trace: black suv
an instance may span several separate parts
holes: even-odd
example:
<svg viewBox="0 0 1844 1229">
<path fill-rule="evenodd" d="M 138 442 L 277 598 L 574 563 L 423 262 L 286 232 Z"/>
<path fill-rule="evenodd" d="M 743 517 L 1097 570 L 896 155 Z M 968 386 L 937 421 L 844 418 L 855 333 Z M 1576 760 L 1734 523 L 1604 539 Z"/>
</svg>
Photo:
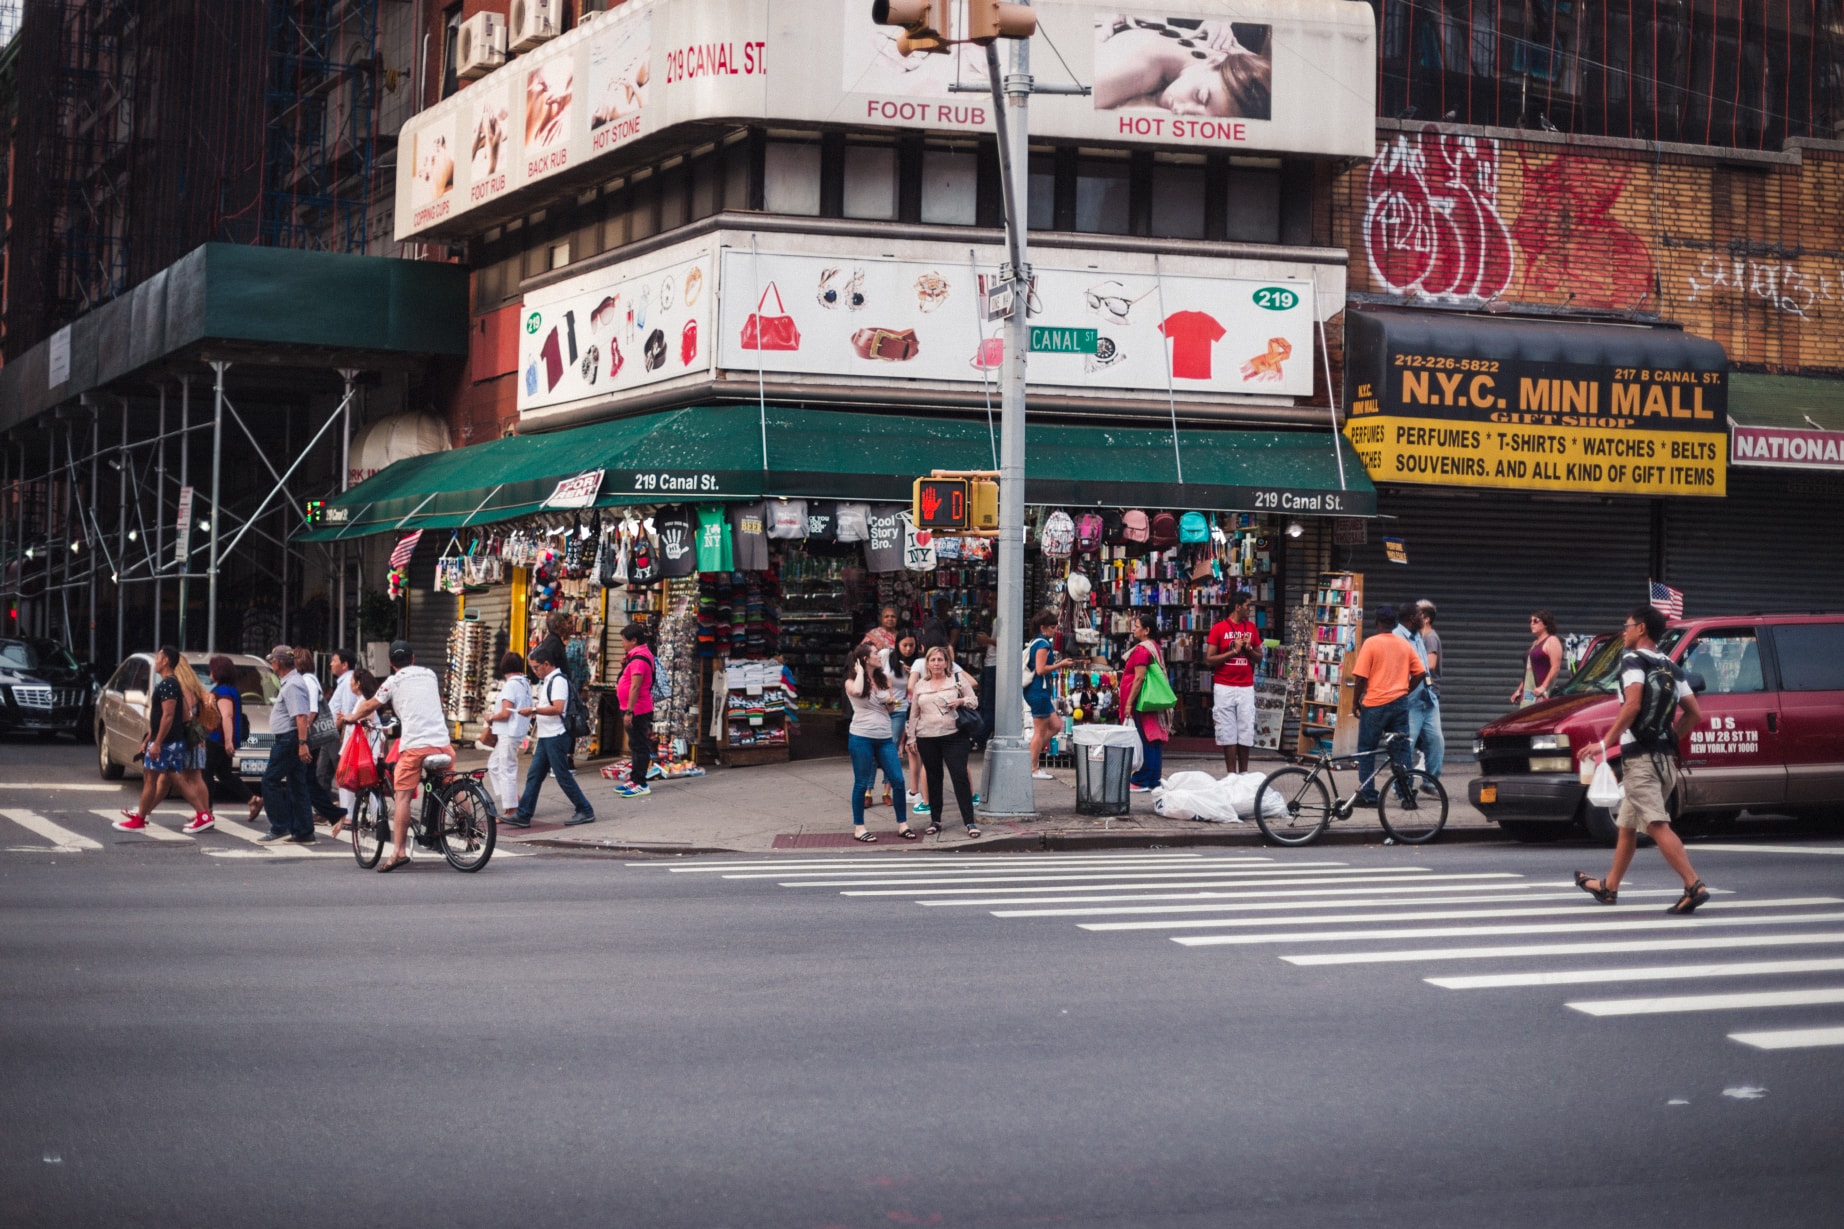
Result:
<svg viewBox="0 0 1844 1229">
<path fill-rule="evenodd" d="M 91 736 L 96 688 L 91 670 L 54 641 L 30 638 L 0 638 L 0 731 L 36 732 L 48 737 L 64 732 L 84 741 Z"/>
</svg>

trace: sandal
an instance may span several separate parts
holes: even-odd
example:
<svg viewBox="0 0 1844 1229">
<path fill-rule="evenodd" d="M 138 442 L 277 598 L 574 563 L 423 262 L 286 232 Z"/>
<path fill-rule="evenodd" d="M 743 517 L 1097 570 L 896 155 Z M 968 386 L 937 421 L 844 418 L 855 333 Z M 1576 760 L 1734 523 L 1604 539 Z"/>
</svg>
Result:
<svg viewBox="0 0 1844 1229">
<path fill-rule="evenodd" d="M 1612 905 L 1617 902 L 1617 889 L 1611 890 L 1606 887 L 1604 879 L 1598 882 L 1581 871 L 1576 871 L 1574 878 L 1575 885 L 1591 895 L 1601 904 Z M 1595 887 L 1590 887 L 1589 883 L 1596 883 Z M 1704 899 L 1708 899 L 1706 893 Z"/>
<path fill-rule="evenodd" d="M 861 828 L 852 835 L 854 840 L 865 843 L 874 843 L 877 839 L 875 835 Z"/>
<path fill-rule="evenodd" d="M 969 839 L 978 839 L 982 834 L 979 828 L 971 826 L 966 829 L 966 834 Z"/>
<path fill-rule="evenodd" d="M 1684 890 L 1683 896 L 1666 911 L 1673 914 L 1689 914 L 1710 900 L 1710 893 L 1700 878 Z"/>
<path fill-rule="evenodd" d="M 914 840 L 919 839 L 919 834 L 905 826 L 897 829 L 897 835 L 904 840 Z"/>
<path fill-rule="evenodd" d="M 409 864 L 411 860 L 408 854 L 401 857 L 394 858 L 383 863 L 378 868 L 378 873 L 389 873 Z"/>
<path fill-rule="evenodd" d="M 931 823 L 924 830 L 924 834 L 930 836 L 939 834 L 941 830 L 939 824 Z"/>
</svg>

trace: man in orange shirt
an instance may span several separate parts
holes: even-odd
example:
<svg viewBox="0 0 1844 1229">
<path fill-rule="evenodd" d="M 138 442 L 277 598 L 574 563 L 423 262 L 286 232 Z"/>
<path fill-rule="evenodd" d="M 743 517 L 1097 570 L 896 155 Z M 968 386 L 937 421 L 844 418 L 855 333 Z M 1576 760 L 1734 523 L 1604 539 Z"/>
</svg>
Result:
<svg viewBox="0 0 1844 1229">
<path fill-rule="evenodd" d="M 1349 669 L 1354 681 L 1356 702 L 1360 716 L 1358 756 L 1368 782 L 1357 800 L 1364 805 L 1374 805 L 1377 799 L 1373 780 L 1368 779 L 1376 764 L 1374 753 L 1383 734 L 1399 731 L 1406 740 L 1397 744 L 1391 756 L 1406 767 L 1408 758 L 1409 699 L 1426 682 L 1426 670 L 1410 642 L 1393 633 L 1398 620 L 1394 606 L 1380 606 L 1374 614 L 1376 632 L 1362 643 Z"/>
</svg>

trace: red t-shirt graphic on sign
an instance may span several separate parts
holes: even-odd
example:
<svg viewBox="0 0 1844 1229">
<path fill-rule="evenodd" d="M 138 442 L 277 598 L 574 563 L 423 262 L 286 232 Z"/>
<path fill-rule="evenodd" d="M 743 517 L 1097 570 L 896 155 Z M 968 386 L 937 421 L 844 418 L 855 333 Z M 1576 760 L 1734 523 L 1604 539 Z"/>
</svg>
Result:
<svg viewBox="0 0 1844 1229">
<path fill-rule="evenodd" d="M 1172 375 L 1177 378 L 1206 380 L 1211 377 L 1212 346 L 1226 335 L 1226 331 L 1216 319 L 1204 312 L 1186 310 L 1173 313 L 1157 327 L 1172 343 Z"/>
</svg>

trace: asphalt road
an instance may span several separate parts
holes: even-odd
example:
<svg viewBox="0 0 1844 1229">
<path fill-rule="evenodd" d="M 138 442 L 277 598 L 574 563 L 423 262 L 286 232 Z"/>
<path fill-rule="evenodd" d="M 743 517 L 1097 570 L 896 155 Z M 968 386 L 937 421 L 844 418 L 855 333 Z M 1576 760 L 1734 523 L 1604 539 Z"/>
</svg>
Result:
<svg viewBox="0 0 1844 1229">
<path fill-rule="evenodd" d="M 1763 1050 L 1759 1034 L 1844 1028 L 1844 838 L 1694 848 L 1717 899 L 1693 920 L 1665 918 L 1672 882 L 1649 850 L 1613 910 L 1567 887 L 1568 871 L 1605 863 L 1599 849 L 1502 845 L 964 857 L 886 850 L 818 857 L 631 862 L 549 855 L 499 859 L 480 875 L 459 875 L 431 856 L 390 877 L 363 873 L 325 841 L 311 857 L 271 855 L 232 837 L 165 840 L 114 833 L 95 811 L 114 796 L 19 790 L 37 752 L 0 744 L 0 1225 L 1262 1226 L 1834 1225 L 1844 1218 L 1844 1044 Z M 58 843 L 16 821 L 22 809 L 95 844 Z M 1556 984 L 1479 985 L 1453 979 L 1538 975 Z"/>
</svg>

